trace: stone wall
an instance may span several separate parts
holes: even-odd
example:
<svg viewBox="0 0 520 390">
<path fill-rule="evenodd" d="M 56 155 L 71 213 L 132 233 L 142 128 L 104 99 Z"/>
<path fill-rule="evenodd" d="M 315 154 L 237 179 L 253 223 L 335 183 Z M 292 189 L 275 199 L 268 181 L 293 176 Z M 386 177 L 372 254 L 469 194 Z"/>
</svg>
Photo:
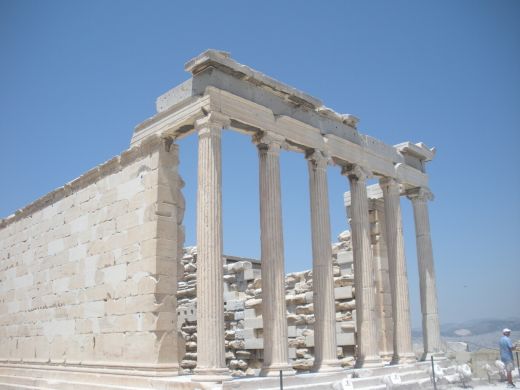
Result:
<svg viewBox="0 0 520 390">
<path fill-rule="evenodd" d="M 224 280 L 226 361 L 234 376 L 258 375 L 262 364 L 263 335 L 260 263 L 256 260 L 233 258 L 226 256 L 224 268 Z M 294 369 L 300 372 L 310 371 L 313 364 L 314 343 L 313 334 L 314 314 L 312 284 L 312 270 L 288 274 L 286 278 L 286 295 L 289 349 L 289 356 Z M 343 366 L 350 366 L 354 363 L 355 329 L 355 306 L 353 280 L 352 255 L 349 231 L 340 235 L 340 242 L 333 247 L 334 267 L 334 281 L 336 304 L 337 354 Z M 178 328 L 185 342 L 185 349 L 181 365 L 185 372 L 190 372 L 196 367 L 197 351 L 196 316 L 196 277 L 197 261 L 196 247 L 186 248 L 182 262 L 184 273 L 178 284 Z"/>
<path fill-rule="evenodd" d="M 155 367 L 177 363 L 176 302 L 174 287 L 177 280 L 177 259 L 183 244 L 181 223 L 184 206 L 180 190 L 182 183 L 176 169 L 178 164 L 177 147 L 162 139 L 153 137 L 142 144 L 126 151 L 1 221 L 0 228 L 0 354 L 1 362 L 46 363 L 65 363 L 70 365 Z"/>
</svg>

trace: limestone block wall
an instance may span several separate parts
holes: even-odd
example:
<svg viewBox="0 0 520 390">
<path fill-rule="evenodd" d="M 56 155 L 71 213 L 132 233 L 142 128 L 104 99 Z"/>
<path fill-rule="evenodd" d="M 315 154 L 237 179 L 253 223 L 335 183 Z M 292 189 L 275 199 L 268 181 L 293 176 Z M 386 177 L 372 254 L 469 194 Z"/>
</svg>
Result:
<svg viewBox="0 0 520 390">
<path fill-rule="evenodd" d="M 127 365 L 146 368 L 177 363 L 176 299 L 175 289 L 177 274 L 176 259 L 182 250 L 183 238 L 181 224 L 184 206 L 180 190 L 182 182 L 177 172 L 177 148 L 161 138 L 151 138 L 142 144 L 126 151 L 1 221 L 0 226 L 0 347 L 0 361 L 47 364 L 65 363 L 73 365 L 110 366 Z"/>
<path fill-rule="evenodd" d="M 224 267 L 224 281 L 226 362 L 234 376 L 257 375 L 262 365 L 263 353 L 263 330 L 260 262 L 250 259 L 244 260 L 226 257 Z M 293 368 L 301 372 L 309 371 L 313 366 L 314 343 L 313 334 L 314 314 L 312 284 L 312 270 L 288 274 L 286 278 L 286 295 L 289 349 L 289 355 Z M 334 265 L 334 285 L 335 286 L 338 356 L 344 366 L 352 366 L 355 344 L 355 306 L 353 280 L 352 255 L 349 232 L 344 232 L 340 237 L 340 242 L 333 247 Z M 196 310 L 196 277 L 197 261 L 196 247 L 186 248 L 182 262 L 184 271 L 178 285 L 178 328 L 185 342 L 181 366 L 187 372 L 191 372 L 196 366 L 197 353 Z"/>
</svg>

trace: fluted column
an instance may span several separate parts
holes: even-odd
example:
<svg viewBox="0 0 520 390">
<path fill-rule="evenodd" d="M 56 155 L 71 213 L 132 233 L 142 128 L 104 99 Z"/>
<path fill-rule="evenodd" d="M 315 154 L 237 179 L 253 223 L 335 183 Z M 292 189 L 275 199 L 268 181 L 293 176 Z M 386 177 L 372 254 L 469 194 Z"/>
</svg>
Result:
<svg viewBox="0 0 520 390">
<path fill-rule="evenodd" d="M 226 117 L 212 113 L 206 117 L 195 122 L 195 126 L 198 136 L 198 178 L 197 201 L 197 340 L 197 380 L 218 381 L 227 379 L 227 371 L 225 358 L 224 327 L 223 272 L 222 247 L 222 206 L 221 183 L 221 129 L 227 125 Z"/>
<path fill-rule="evenodd" d="M 368 213 L 368 201 L 366 187 L 367 174 L 360 166 L 352 165 L 344 168 L 342 173 L 348 177 L 350 183 L 351 197 L 351 219 L 350 224 L 352 232 L 352 241 L 354 261 L 354 280 L 356 295 L 357 340 L 356 367 L 375 367 L 383 365 L 379 355 L 375 305 L 375 295 L 374 266 L 370 243 L 370 231 Z"/>
<path fill-rule="evenodd" d="M 307 156 L 308 162 L 311 217 L 313 261 L 313 297 L 315 321 L 314 326 L 314 370 L 321 372 L 335 371 L 341 369 L 336 352 L 336 317 L 334 291 L 334 280 L 332 266 L 332 255 L 327 174 L 328 159 L 319 151 L 315 151 Z"/>
<path fill-rule="evenodd" d="M 413 351 L 411 333 L 408 281 L 406 265 L 402 221 L 400 201 L 400 191 L 399 184 L 394 178 L 385 178 L 379 181 L 383 192 L 385 216 L 385 227 L 391 289 L 393 326 L 393 356 L 392 363 L 396 364 L 401 363 L 410 363 L 416 360 Z"/>
<path fill-rule="evenodd" d="M 293 372 L 288 362 L 288 345 L 285 292 L 284 245 L 283 240 L 280 173 L 279 155 L 284 139 L 271 133 L 265 132 L 255 139 L 259 152 L 260 219 L 261 229 L 261 264 L 262 286 L 262 305 L 264 352 L 264 360 L 261 375 L 266 376 L 277 376 L 282 369 L 287 374 Z"/>
<path fill-rule="evenodd" d="M 443 356 L 443 348 L 441 339 L 437 305 L 437 297 L 435 273 L 430 228 L 428 205 L 427 202 L 433 199 L 433 194 L 426 188 L 416 188 L 416 189 L 408 191 L 407 196 L 412 201 L 416 234 L 416 239 L 417 255 L 419 274 L 419 282 L 421 302 L 422 321 L 424 352 L 423 359 L 428 359 L 432 356 Z"/>
</svg>

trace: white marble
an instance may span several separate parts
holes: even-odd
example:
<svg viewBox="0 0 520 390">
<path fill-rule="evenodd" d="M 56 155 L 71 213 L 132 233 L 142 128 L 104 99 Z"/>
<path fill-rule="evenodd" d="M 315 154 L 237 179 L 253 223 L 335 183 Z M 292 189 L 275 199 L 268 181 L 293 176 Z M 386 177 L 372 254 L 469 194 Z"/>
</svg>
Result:
<svg viewBox="0 0 520 390">
<path fill-rule="evenodd" d="M 426 188 L 417 188 L 412 190 L 408 191 L 407 196 L 412 201 L 415 225 L 416 237 L 417 257 L 419 272 L 419 278 L 421 305 L 423 337 L 424 352 L 423 359 L 428 359 L 432 356 L 444 356 L 444 348 L 441 340 L 437 301 L 436 281 L 430 227 L 428 206 L 427 202 L 433 199 L 432 193 Z"/>
<path fill-rule="evenodd" d="M 315 357 L 314 370 L 322 372 L 340 369 L 340 363 L 336 355 L 336 317 L 334 287 L 334 279 L 332 267 L 332 255 L 330 225 L 327 172 L 328 158 L 319 151 L 314 151 L 311 155 L 307 156 L 308 162 L 311 216 L 313 264 L 313 287 L 315 320 L 314 329 L 314 351 Z"/>
<path fill-rule="evenodd" d="M 223 269 L 222 248 L 222 209 L 221 168 L 221 136 L 222 128 L 228 124 L 227 118 L 212 114 L 196 122 L 196 126 L 199 138 L 198 151 L 197 234 L 197 338 L 204 342 L 199 342 L 197 348 L 197 379 L 210 381 L 226 379 L 227 370 L 225 358 L 224 331 Z"/>
<path fill-rule="evenodd" d="M 406 266 L 402 220 L 400 202 L 400 189 L 399 184 L 395 179 L 387 178 L 380 180 L 380 185 L 383 191 L 385 218 L 386 243 L 390 277 L 392 304 L 393 330 L 393 363 L 410 363 L 415 361 L 415 356 L 412 346 L 408 281 Z"/>
<path fill-rule="evenodd" d="M 352 232 L 352 243 L 354 255 L 354 274 L 356 295 L 357 337 L 356 367 L 375 367 L 383 365 L 378 350 L 378 335 L 376 322 L 374 269 L 372 253 L 370 243 L 370 230 L 368 216 L 368 201 L 366 187 L 367 172 L 358 165 L 345 167 L 342 172 L 349 179 L 351 194 L 351 207 L 350 224 Z"/>
<path fill-rule="evenodd" d="M 276 376 L 281 369 L 287 374 L 292 374 L 293 372 L 288 362 L 287 323 L 286 315 L 285 292 L 284 248 L 283 237 L 279 154 L 284 139 L 272 133 L 264 132 L 261 136 L 255 139 L 258 147 L 259 157 L 260 205 L 261 245 L 262 299 L 264 345 L 264 358 L 261 376 Z"/>
</svg>

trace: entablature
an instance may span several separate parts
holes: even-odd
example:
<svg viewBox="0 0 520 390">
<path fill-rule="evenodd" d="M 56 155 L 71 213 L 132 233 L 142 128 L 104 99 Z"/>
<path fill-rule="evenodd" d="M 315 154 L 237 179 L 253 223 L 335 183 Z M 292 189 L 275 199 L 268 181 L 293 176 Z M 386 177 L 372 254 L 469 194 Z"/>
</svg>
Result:
<svg viewBox="0 0 520 390">
<path fill-rule="evenodd" d="M 195 121 L 214 111 L 230 118 L 230 128 L 252 135 L 262 131 L 271 131 L 285 138 L 290 149 L 306 152 L 310 150 L 320 150 L 330 155 L 333 161 L 339 165 L 359 164 L 376 175 L 396 178 L 407 188 L 427 186 L 428 179 L 424 169 L 424 162 L 433 159 L 434 150 L 426 148 L 423 144 L 403 143 L 394 147 L 372 137 L 360 133 L 356 128 L 358 119 L 351 115 L 337 113 L 323 105 L 321 101 L 232 60 L 227 53 L 209 50 L 186 64 L 186 69 L 194 74 L 192 78 L 157 98 L 157 114 L 136 127 L 131 144 L 138 144 L 150 135 L 155 134 L 165 137 L 180 138 L 191 132 Z"/>
</svg>

